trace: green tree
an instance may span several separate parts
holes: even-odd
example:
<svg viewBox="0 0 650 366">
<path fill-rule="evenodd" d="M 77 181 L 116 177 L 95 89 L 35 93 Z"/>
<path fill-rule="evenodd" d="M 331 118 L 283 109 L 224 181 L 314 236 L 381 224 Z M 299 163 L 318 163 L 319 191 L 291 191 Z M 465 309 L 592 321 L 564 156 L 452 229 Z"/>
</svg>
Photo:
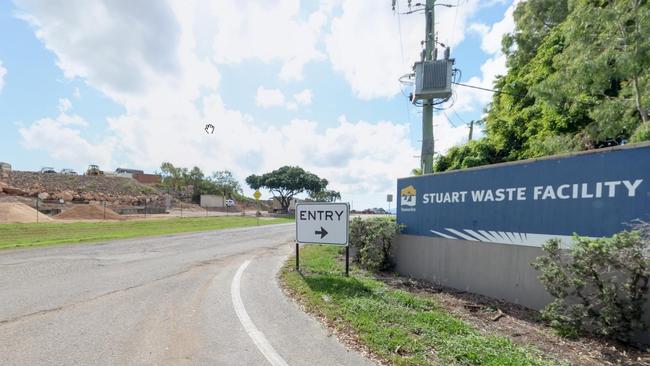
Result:
<svg viewBox="0 0 650 366">
<path fill-rule="evenodd" d="M 411 171 L 411 175 L 414 176 L 421 176 L 422 174 L 422 169 L 420 168 L 413 168 Z"/>
<path fill-rule="evenodd" d="M 507 73 L 496 80 L 494 87 L 498 90 L 486 110 L 485 137 L 477 144 L 472 142 L 450 150 L 446 155 L 436 160 L 436 171 L 448 170 L 609 146 L 630 140 L 636 142 L 650 139 L 650 122 L 648 118 L 650 107 L 650 2 L 646 0 L 529 0 L 518 4 L 514 13 L 515 30 L 504 37 L 502 44 L 507 60 Z"/>
<path fill-rule="evenodd" d="M 320 178 L 316 175 L 305 170 L 299 167 L 285 166 L 271 172 L 260 175 L 251 175 L 246 178 L 247 184 L 253 189 L 258 189 L 263 188 L 268 189 L 279 202 L 282 208 L 283 212 L 287 212 L 292 198 L 296 195 L 306 191 L 309 192 L 318 193 L 326 189 L 329 181 Z"/>
<path fill-rule="evenodd" d="M 161 165 L 161 186 L 171 192 L 178 192 L 182 190 L 182 187 L 186 186 L 187 169 L 175 167 L 172 163 L 168 162 L 163 162 Z"/>
<path fill-rule="evenodd" d="M 341 193 L 333 190 L 328 190 L 324 189 L 318 192 L 309 192 L 309 197 L 315 201 L 324 202 L 336 202 L 336 201 L 341 199 Z"/>
<path fill-rule="evenodd" d="M 212 174 L 211 180 L 215 187 L 217 191 L 225 197 L 230 198 L 234 198 L 239 199 L 242 195 L 243 192 L 240 184 L 230 171 L 226 170 L 221 171 L 217 171 Z"/>
<path fill-rule="evenodd" d="M 570 101 L 585 101 L 585 114 L 590 120 L 584 132 L 594 147 L 602 146 L 628 138 L 640 124 L 648 122 L 648 108 L 650 100 L 650 6 L 647 1 L 633 0 L 599 1 L 576 0 L 571 2 L 571 12 L 565 23 L 561 26 L 566 44 L 562 52 L 554 60 L 554 66 L 557 71 L 536 86 L 535 92 L 555 106 Z"/>
</svg>

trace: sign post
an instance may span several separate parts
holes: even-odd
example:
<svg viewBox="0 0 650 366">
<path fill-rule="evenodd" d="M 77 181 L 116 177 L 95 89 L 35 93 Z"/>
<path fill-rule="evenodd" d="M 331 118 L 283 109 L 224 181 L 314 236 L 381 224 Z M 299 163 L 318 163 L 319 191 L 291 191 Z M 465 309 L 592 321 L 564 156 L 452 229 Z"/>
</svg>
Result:
<svg viewBox="0 0 650 366">
<path fill-rule="evenodd" d="M 346 264 L 345 271 L 347 277 L 349 273 L 349 205 L 344 203 L 305 202 L 296 204 L 296 269 L 299 270 L 299 244 L 323 244 L 342 245 L 346 247 Z"/>
<path fill-rule="evenodd" d="M 261 192 L 260 194 L 259 190 L 256 190 L 253 195 L 256 201 L 257 208 L 256 213 L 257 222 L 257 226 L 259 226 L 259 218 L 260 214 L 259 205 L 259 200 L 261 196 Z"/>
<path fill-rule="evenodd" d="M 391 211 L 391 203 L 393 200 L 393 195 L 391 194 L 387 194 L 388 210 L 389 215 Z"/>
</svg>

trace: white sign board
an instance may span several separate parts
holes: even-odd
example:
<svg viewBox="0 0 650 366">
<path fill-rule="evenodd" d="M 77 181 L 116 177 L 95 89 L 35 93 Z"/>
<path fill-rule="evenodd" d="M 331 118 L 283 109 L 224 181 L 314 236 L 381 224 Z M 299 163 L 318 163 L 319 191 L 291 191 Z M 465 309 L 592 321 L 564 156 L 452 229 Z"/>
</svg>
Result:
<svg viewBox="0 0 650 366">
<path fill-rule="evenodd" d="M 349 205 L 346 203 L 319 203 L 298 203 L 295 210 L 296 222 L 296 242 L 301 243 L 333 244 L 342 245 L 348 245 Z"/>
</svg>

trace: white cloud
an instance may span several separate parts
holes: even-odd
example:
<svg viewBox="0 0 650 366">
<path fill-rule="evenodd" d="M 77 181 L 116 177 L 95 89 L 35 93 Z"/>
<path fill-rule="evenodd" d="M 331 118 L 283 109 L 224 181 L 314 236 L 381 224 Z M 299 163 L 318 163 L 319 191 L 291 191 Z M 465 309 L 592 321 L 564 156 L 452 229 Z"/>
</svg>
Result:
<svg viewBox="0 0 650 366">
<path fill-rule="evenodd" d="M 73 92 L 73 96 L 78 99 L 81 98 L 81 94 L 79 88 L 77 87 L 76 86 Z"/>
<path fill-rule="evenodd" d="M 80 77 L 90 81 L 92 85 L 105 91 L 109 90 L 125 93 L 140 93 L 155 74 L 178 72 L 180 67 L 176 54 L 179 42 L 178 25 L 168 4 L 162 1 L 151 3 L 135 3 L 127 1 L 94 1 L 76 0 L 61 2 L 45 2 L 34 0 L 17 0 L 17 5 L 26 12 L 20 16 L 29 22 L 36 31 L 36 35 L 57 57 L 57 64 L 68 78 Z"/>
<path fill-rule="evenodd" d="M 515 26 L 513 15 L 515 9 L 520 0 L 515 0 L 506 10 L 502 19 L 490 26 L 483 24 L 472 24 L 469 29 L 477 33 L 481 36 L 481 49 L 490 56 L 480 67 L 481 73 L 481 77 L 475 76 L 470 78 L 464 83 L 471 85 L 489 89 L 492 89 L 497 76 L 506 74 L 507 70 L 506 63 L 506 57 L 501 51 L 501 41 L 504 35 L 513 31 Z M 493 94 L 492 92 L 458 86 L 456 89 L 459 94 L 462 89 L 462 98 L 459 98 L 454 108 L 459 111 L 475 111 L 490 102 Z"/>
<path fill-rule="evenodd" d="M 489 54 L 496 54 L 501 52 L 501 42 L 504 35 L 514 31 L 515 26 L 513 14 L 517 4 L 522 1 L 515 0 L 507 9 L 502 20 L 493 24 L 490 26 L 480 23 L 472 24 L 469 29 L 478 33 L 482 37 L 481 48 L 483 51 Z"/>
<path fill-rule="evenodd" d="M 110 97 L 124 109 L 122 113 L 94 123 L 107 123 L 101 138 L 88 137 L 90 122 L 69 113 L 72 104 L 69 100 L 60 102 L 60 115 L 55 118 L 42 118 L 19 130 L 23 146 L 30 149 L 41 149 L 55 157 L 81 165 L 96 162 L 108 167 L 123 163 L 152 170 L 165 160 L 183 166 L 198 166 L 207 171 L 232 169 L 241 180 L 251 173 L 259 173 L 275 169 L 285 164 L 299 165 L 328 179 L 332 188 L 347 194 L 391 191 L 397 177 L 406 175 L 417 162 L 413 157 L 417 152 L 410 143 L 408 125 L 387 121 L 376 122 L 339 120 L 334 127 L 324 128 L 313 121 L 293 120 L 281 126 L 261 127 L 247 113 L 227 108 L 218 92 L 219 76 L 216 63 L 233 63 L 249 59 L 282 62 L 281 78 L 293 79 L 299 76 L 305 63 L 322 57 L 314 46 L 332 5 L 325 2 L 305 20 L 301 20 L 293 0 L 276 0 L 277 10 L 268 2 L 212 2 L 185 1 L 155 2 L 150 14 L 141 14 L 140 8 L 130 9 L 130 2 L 99 1 L 95 2 L 73 1 L 60 5 L 29 0 L 17 0 L 25 18 L 30 22 L 39 38 L 56 57 L 58 65 L 68 78 L 78 78 Z M 292 108 L 308 105 L 314 97 L 308 88 L 286 98 L 283 91 L 259 87 L 255 102 Z M 209 136 L 203 129 L 207 122 L 215 126 L 215 133 Z"/>
<path fill-rule="evenodd" d="M 69 99 L 65 98 L 60 98 L 59 101 L 58 108 L 61 113 L 64 113 L 69 110 L 72 106 L 71 102 Z"/>
<path fill-rule="evenodd" d="M 296 102 L 290 101 L 291 102 L 287 102 L 286 105 L 287 110 L 289 110 L 294 111 L 298 109 L 298 104 Z"/>
<path fill-rule="evenodd" d="M 310 105 L 312 102 L 313 94 L 311 90 L 309 89 L 305 89 L 300 92 L 293 95 L 295 102 L 296 103 L 302 105 Z"/>
<path fill-rule="evenodd" d="M 410 72 L 414 61 L 418 60 L 421 48 L 420 42 L 424 37 L 424 17 L 419 13 L 411 15 L 400 15 L 401 29 L 401 42 L 398 20 L 398 16 L 391 11 L 389 4 L 379 3 L 375 0 L 342 0 L 342 14 L 332 19 L 330 32 L 326 37 L 326 48 L 334 70 L 342 73 L 356 95 L 363 99 L 393 96 L 400 92 L 398 78 L 402 75 Z M 436 28 L 440 41 L 448 45 L 453 48 L 464 39 L 467 19 L 479 8 L 479 0 L 460 1 L 460 6 L 456 8 L 436 7 Z M 401 49 L 402 45 L 404 53 L 403 59 Z"/>
<path fill-rule="evenodd" d="M 257 88 L 255 100 L 257 105 L 264 108 L 272 107 L 277 106 L 283 106 L 285 102 L 285 98 L 283 93 L 278 89 L 267 89 L 262 86 Z"/>
<path fill-rule="evenodd" d="M 33 0 L 16 0 L 20 17 L 29 23 L 44 46 L 55 54 L 57 63 L 67 78 L 81 78 L 113 99 L 129 108 L 139 109 L 153 98 L 163 98 L 172 103 L 180 92 L 194 99 L 199 97 L 199 88 L 216 89 L 220 76 L 212 65 L 194 54 L 195 40 L 192 27 L 194 4 L 190 1 L 177 2 L 158 1 L 151 3 L 137 3 L 105 0 L 93 1 L 75 0 L 58 3 Z"/>
<path fill-rule="evenodd" d="M 108 165 L 111 161 L 111 156 L 115 146 L 114 138 L 108 138 L 98 143 L 90 143 L 82 136 L 79 127 L 84 127 L 89 124 L 78 115 L 67 115 L 63 109 L 57 118 L 45 118 L 37 120 L 28 127 L 19 128 L 19 133 L 22 138 L 21 142 L 22 146 L 28 149 L 38 149 L 46 151 L 48 155 L 80 166 L 93 162 L 103 165 Z"/>
<path fill-rule="evenodd" d="M 305 89 L 293 95 L 293 99 L 287 99 L 282 91 L 278 89 L 268 89 L 262 86 L 259 86 L 256 92 L 255 100 L 256 105 L 264 108 L 285 106 L 284 107 L 289 110 L 297 110 L 299 106 L 309 106 L 312 102 L 313 94 L 310 89 Z"/>
<path fill-rule="evenodd" d="M 7 69 L 2 65 L 2 61 L 0 59 L 0 94 L 4 88 L 5 82 L 4 78 L 7 73 Z"/>
<path fill-rule="evenodd" d="M 215 53 L 214 59 L 219 63 L 237 63 L 249 59 L 258 59 L 264 62 L 278 61 L 282 63 L 280 78 L 284 80 L 301 80 L 304 65 L 311 61 L 322 59 L 324 55 L 316 48 L 321 35 L 321 31 L 333 6 L 327 1 L 323 1 L 319 7 L 305 18 L 300 15 L 300 0 L 276 0 L 274 1 L 224 1 L 216 2 L 204 9 L 212 18 L 212 22 L 216 28 L 213 45 Z"/>
</svg>

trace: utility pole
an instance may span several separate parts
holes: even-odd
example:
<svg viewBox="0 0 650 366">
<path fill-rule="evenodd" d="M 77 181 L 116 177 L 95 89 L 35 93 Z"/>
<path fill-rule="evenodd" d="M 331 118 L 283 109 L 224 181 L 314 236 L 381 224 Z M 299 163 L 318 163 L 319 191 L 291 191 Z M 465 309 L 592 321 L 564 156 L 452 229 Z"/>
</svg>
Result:
<svg viewBox="0 0 650 366">
<path fill-rule="evenodd" d="M 473 132 L 474 120 L 471 120 L 469 124 L 469 134 L 468 141 L 472 141 L 473 136 Z"/>
<path fill-rule="evenodd" d="M 428 99 L 423 102 L 422 136 L 421 165 L 423 175 L 433 173 L 433 157 L 434 149 L 433 126 L 433 99 Z M 434 14 L 435 0 L 426 0 L 425 10 L 424 12 L 426 20 L 425 50 L 422 56 L 423 61 L 431 61 L 435 45 L 435 33 Z"/>
</svg>

